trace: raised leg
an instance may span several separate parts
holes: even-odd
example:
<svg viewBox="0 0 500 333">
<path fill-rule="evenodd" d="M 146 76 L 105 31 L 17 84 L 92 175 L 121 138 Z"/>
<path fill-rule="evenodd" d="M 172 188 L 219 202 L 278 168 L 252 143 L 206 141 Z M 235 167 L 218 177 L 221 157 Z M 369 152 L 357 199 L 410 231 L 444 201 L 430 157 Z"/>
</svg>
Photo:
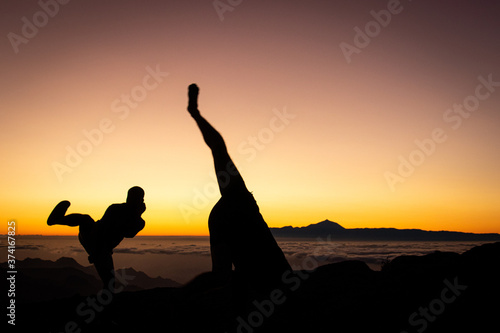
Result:
<svg viewBox="0 0 500 333">
<path fill-rule="evenodd" d="M 285 257 L 266 224 L 252 195 L 247 189 L 242 177 L 235 166 L 229 155 L 223 137 L 201 115 L 197 107 L 198 87 L 194 85 L 190 85 L 188 93 L 189 99 L 188 110 L 202 133 L 205 142 L 212 151 L 217 179 L 222 197 L 212 210 L 209 217 L 209 228 L 213 271 L 224 275 L 231 271 L 233 264 L 235 268 L 235 279 L 240 281 L 236 284 L 262 285 L 268 284 L 275 285 L 281 281 L 282 274 L 291 268 Z"/>
<path fill-rule="evenodd" d="M 47 225 L 51 226 L 55 224 L 61 224 L 71 226 L 76 226 L 78 225 L 74 225 L 66 224 L 66 223 L 71 221 L 63 221 L 64 215 L 65 217 L 66 212 L 70 205 L 70 202 L 65 200 L 58 203 L 52 211 L 47 220 Z"/>
<path fill-rule="evenodd" d="M 72 227 L 90 228 L 94 224 L 94 220 L 88 215 L 84 214 L 73 214 L 65 215 L 67 210 L 70 205 L 70 201 L 62 201 L 58 203 L 49 216 L 47 222 L 48 226 L 57 225 L 64 225 Z"/>
<path fill-rule="evenodd" d="M 189 99 L 188 110 L 191 115 L 196 122 L 203 136 L 205 142 L 211 150 L 220 191 L 222 196 L 225 194 L 234 190 L 240 190 L 247 191 L 244 181 L 228 153 L 226 145 L 220 133 L 206 120 L 202 117 L 197 107 L 198 88 L 195 84 L 189 85 L 188 95 Z"/>
</svg>

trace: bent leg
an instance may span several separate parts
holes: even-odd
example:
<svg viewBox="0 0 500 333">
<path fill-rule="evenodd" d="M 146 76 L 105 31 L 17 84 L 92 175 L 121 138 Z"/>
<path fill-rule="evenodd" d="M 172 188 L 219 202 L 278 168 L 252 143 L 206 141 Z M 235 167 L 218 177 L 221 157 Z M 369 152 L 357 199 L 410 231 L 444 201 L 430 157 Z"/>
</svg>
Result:
<svg viewBox="0 0 500 333">
<path fill-rule="evenodd" d="M 70 206 L 70 202 L 65 200 L 58 203 L 49 216 L 46 223 L 50 226 L 55 225 L 64 225 L 74 227 L 83 225 L 87 225 L 90 223 L 94 224 L 94 220 L 88 215 L 78 214 L 73 214 L 65 215 L 67 210 Z"/>
<path fill-rule="evenodd" d="M 70 214 L 63 217 L 57 220 L 57 222 L 53 224 L 72 226 L 70 227 L 82 226 L 87 227 L 90 223 L 94 224 L 94 220 L 88 215 L 75 213 L 76 214 Z"/>
<path fill-rule="evenodd" d="M 89 215 L 85 214 L 80 214 L 74 213 L 76 214 L 70 214 L 65 216 L 60 220 L 58 224 L 70 226 L 80 226 L 80 230 L 82 228 L 88 228 L 89 226 L 94 224 L 95 222 Z"/>
<path fill-rule="evenodd" d="M 66 213 L 66 212 L 70 205 L 69 201 L 65 200 L 58 203 L 52 211 L 49 216 L 47 220 L 47 225 L 51 226 L 55 224 L 63 224 L 65 223 L 61 223 Z"/>
</svg>

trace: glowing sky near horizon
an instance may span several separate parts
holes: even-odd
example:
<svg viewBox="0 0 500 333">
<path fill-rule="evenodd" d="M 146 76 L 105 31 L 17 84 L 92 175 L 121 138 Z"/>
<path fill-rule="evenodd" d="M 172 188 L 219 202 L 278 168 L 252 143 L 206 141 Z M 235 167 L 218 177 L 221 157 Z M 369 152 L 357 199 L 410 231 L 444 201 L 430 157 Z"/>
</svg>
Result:
<svg viewBox="0 0 500 333">
<path fill-rule="evenodd" d="M 270 227 L 303 226 L 330 218 L 347 228 L 387 227 L 476 232 L 500 232 L 500 38 L 500 3 L 494 2 L 450 1 L 353 1 L 244 1 L 221 14 L 223 22 L 211 1 L 72 1 L 60 6 L 50 18 L 35 1 L 4 1 L 0 4 L 1 58 L 0 100 L 1 156 L 0 220 L 5 222 L 16 219 L 19 234 L 77 234 L 77 229 L 60 226 L 48 227 L 44 222 L 56 203 L 65 199 L 73 202 L 68 212 L 86 213 L 99 220 L 109 204 L 124 201 L 127 189 L 137 184 L 146 190 L 145 235 L 208 235 L 207 217 L 217 198 L 211 154 L 194 122 L 186 112 L 188 84 L 195 82 L 200 86 L 200 111 L 224 137 L 230 152 Z M 35 35 L 16 45 L 12 33 L 24 38 L 22 33 Z M 36 33 L 23 25 L 34 20 L 40 25 Z M 347 57 L 341 44 L 359 48 Z M 389 7 L 395 10 L 390 19 L 379 12 Z M 370 36 L 357 36 L 356 26 L 363 31 L 368 27 Z M 429 143 L 438 129 L 440 142 Z M 471 111 L 456 111 L 464 102 Z"/>
</svg>

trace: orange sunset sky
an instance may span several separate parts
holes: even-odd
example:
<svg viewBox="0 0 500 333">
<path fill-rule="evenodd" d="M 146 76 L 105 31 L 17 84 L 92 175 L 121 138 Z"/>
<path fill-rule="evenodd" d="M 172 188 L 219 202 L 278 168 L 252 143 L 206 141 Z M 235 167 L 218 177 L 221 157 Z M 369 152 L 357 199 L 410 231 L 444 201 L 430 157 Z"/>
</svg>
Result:
<svg viewBox="0 0 500 333">
<path fill-rule="evenodd" d="M 229 150 L 270 227 L 301 226 L 329 219 L 347 228 L 384 227 L 500 233 L 500 38 L 500 3 L 492 1 L 263 1 L 157 1 L 68 1 L 44 0 L 40 1 L 2 1 L 0 5 L 1 57 L 0 99 L 1 153 L 0 221 L 5 224 L 0 233 L 6 233 L 8 220 L 16 220 L 18 234 L 73 235 L 79 231 L 75 228 L 46 225 L 47 216 L 60 200 L 71 200 L 70 213 L 87 213 L 98 221 L 109 204 L 124 202 L 129 187 L 139 185 L 146 190 L 146 227 L 139 235 L 208 235 L 207 218 L 218 197 L 211 155 L 187 109 L 187 86 L 194 81 L 200 86 L 200 111 L 224 137 Z"/>
</svg>

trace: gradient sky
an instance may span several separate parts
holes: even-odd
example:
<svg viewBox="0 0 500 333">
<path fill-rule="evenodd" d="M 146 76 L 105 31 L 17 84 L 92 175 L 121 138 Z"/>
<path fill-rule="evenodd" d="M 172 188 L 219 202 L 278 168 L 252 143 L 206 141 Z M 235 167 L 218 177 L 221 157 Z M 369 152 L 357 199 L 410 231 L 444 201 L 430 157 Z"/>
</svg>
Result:
<svg viewBox="0 0 500 333">
<path fill-rule="evenodd" d="M 45 1 L 51 15 L 45 14 L 37 1 L 4 1 L 0 2 L 1 59 L 0 98 L 1 154 L 0 221 L 16 220 L 18 234 L 76 234 L 78 229 L 61 226 L 49 227 L 44 223 L 53 206 L 65 198 L 73 203 L 68 212 L 86 213 L 99 220 L 109 204 L 124 201 L 128 187 L 139 185 L 145 189 L 147 209 L 143 216 L 147 223 L 141 235 L 207 235 L 207 216 L 220 195 L 216 192 L 211 154 L 195 124 L 186 111 L 188 85 L 195 81 L 200 87 L 200 111 L 219 130 L 270 227 L 301 226 L 329 219 L 349 228 L 387 227 L 476 232 L 500 232 L 500 82 L 500 10 L 500 3 L 492 1 L 310 1 L 281 0 L 277 1 L 219 1 L 219 12 L 212 1 L 189 0 L 177 1 L 72 1 L 54 8 L 54 0 Z M 81 152 L 79 160 L 71 152 Z"/>
</svg>

